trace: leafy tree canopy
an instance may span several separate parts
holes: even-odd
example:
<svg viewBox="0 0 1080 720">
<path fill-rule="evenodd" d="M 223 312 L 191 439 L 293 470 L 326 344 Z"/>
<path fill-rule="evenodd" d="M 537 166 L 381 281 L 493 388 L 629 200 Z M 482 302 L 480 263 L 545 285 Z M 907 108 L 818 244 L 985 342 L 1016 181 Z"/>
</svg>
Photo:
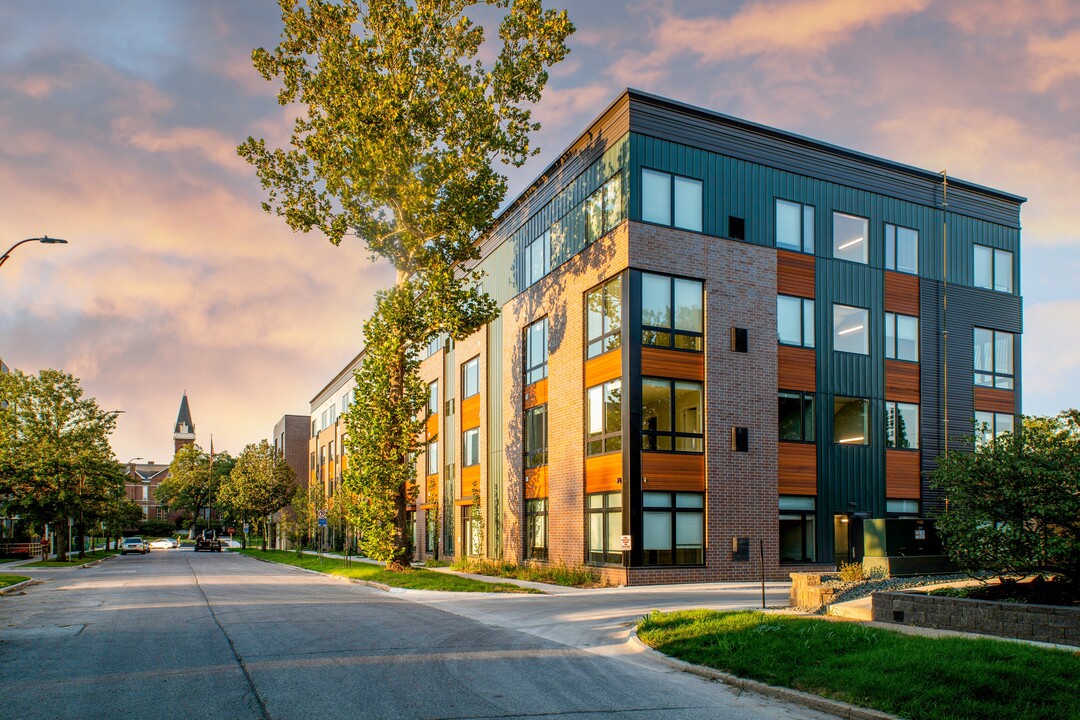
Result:
<svg viewBox="0 0 1080 720">
<path fill-rule="evenodd" d="M 179 448 L 169 466 L 169 475 L 159 485 L 156 494 L 158 501 L 173 511 L 185 512 L 197 518 L 202 509 L 211 507 L 217 503 L 218 490 L 223 480 L 229 476 L 235 461 L 228 452 L 214 453 L 211 471 L 211 455 L 205 452 L 196 443 Z"/>
<path fill-rule="evenodd" d="M 289 504 L 296 490 L 296 475 L 283 458 L 264 439 L 260 443 L 247 445 L 237 458 L 229 476 L 222 481 L 218 497 L 227 514 L 242 521 L 263 520 Z M 266 533 L 262 532 L 262 549 L 266 550 Z"/>
</svg>

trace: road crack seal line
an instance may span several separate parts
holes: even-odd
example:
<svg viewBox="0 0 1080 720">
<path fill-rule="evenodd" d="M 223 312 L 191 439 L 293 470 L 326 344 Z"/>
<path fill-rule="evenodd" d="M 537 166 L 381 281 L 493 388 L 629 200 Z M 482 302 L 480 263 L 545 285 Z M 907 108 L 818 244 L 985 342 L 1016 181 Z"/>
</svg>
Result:
<svg viewBox="0 0 1080 720">
<path fill-rule="evenodd" d="M 227 641 L 231 652 L 242 671 L 253 695 L 258 703 L 262 717 L 266 720 L 272 720 L 264 699 L 258 690 L 244 660 L 237 651 L 232 638 L 224 629 L 199 580 L 199 576 L 191 564 L 190 560 L 185 556 L 185 561 L 188 565 L 197 586 L 215 623 Z"/>
</svg>

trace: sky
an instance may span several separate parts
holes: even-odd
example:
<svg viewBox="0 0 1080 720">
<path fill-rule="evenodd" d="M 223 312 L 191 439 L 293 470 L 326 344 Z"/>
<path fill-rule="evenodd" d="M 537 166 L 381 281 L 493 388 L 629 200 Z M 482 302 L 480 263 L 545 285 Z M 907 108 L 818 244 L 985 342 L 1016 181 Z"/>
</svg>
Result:
<svg viewBox="0 0 1080 720">
<path fill-rule="evenodd" d="M 73 373 L 104 410 L 122 410 L 112 443 L 118 459 L 171 460 L 173 423 L 186 390 L 200 444 L 234 452 L 269 435 L 282 414 L 308 414 L 311 399 L 356 355 L 375 291 L 394 279 L 355 242 L 335 247 L 317 233 L 299 234 L 260 208 L 264 191 L 234 147 L 251 135 L 279 144 L 287 140 L 296 109 L 277 105 L 275 88 L 251 68 L 251 49 L 275 47 L 282 26 L 278 6 L 268 0 L 57 0 L 0 4 L 0 247 L 43 234 L 68 239 L 68 246 L 25 244 L 0 270 L 0 358 L 26 372 L 55 367 Z M 1041 415 L 1080 405 L 1080 124 L 1080 3 L 1075 0 L 996 0 L 991 11 L 984 0 L 750 0 L 566 0 L 576 30 L 568 59 L 556 68 L 533 116 L 543 124 L 533 142 L 542 152 L 509 174 L 511 201 L 627 86 L 869 153 L 1030 198 L 1022 208 L 1023 380 L 1025 413 Z"/>
</svg>

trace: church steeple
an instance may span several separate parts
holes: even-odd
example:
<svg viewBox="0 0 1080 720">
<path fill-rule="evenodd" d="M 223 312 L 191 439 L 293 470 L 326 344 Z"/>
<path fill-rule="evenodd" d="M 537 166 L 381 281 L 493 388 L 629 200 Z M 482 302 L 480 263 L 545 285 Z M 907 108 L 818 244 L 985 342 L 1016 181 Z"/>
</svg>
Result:
<svg viewBox="0 0 1080 720">
<path fill-rule="evenodd" d="M 174 440 L 174 453 L 182 447 L 193 444 L 195 440 L 195 431 L 190 412 L 186 391 L 183 396 L 173 434 Z"/>
</svg>

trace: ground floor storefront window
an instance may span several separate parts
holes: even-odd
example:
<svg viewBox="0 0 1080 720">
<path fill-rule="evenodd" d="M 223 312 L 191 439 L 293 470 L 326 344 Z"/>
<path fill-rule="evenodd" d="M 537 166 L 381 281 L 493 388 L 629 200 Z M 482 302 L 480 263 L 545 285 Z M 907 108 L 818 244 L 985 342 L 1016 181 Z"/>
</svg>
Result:
<svg viewBox="0 0 1080 720">
<path fill-rule="evenodd" d="M 467 555 L 476 556 L 480 554 L 480 546 L 481 542 L 479 525 L 475 521 L 473 514 L 473 505 L 462 506 L 462 536 L 463 548 Z"/>
<path fill-rule="evenodd" d="M 802 496 L 780 496 L 779 501 L 779 541 L 780 563 L 785 564 L 812 562 L 816 561 L 815 542 L 815 498 Z"/>
<path fill-rule="evenodd" d="M 525 557 L 529 560 L 539 560 L 544 561 L 548 559 L 548 514 L 546 498 L 534 498 L 525 500 Z"/>
<path fill-rule="evenodd" d="M 622 530 L 622 496 L 619 492 L 591 494 L 587 496 L 588 532 L 588 562 L 596 564 L 618 564 L 622 562 L 621 542 Z"/>
<path fill-rule="evenodd" d="M 657 492 L 642 492 L 643 516 L 642 563 L 646 565 L 675 565 L 704 564 L 704 495 L 699 493 Z"/>
</svg>

